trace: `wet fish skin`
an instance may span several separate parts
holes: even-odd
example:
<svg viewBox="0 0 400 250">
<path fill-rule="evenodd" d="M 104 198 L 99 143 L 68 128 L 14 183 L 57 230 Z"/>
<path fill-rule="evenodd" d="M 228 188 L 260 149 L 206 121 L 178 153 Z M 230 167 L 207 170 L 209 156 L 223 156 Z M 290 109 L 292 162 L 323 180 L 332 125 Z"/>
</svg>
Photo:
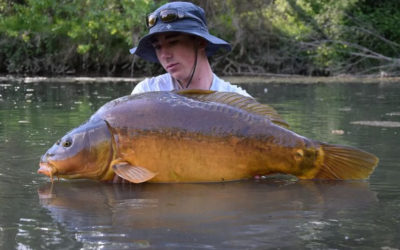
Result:
<svg viewBox="0 0 400 250">
<path fill-rule="evenodd" d="M 325 144 L 305 138 L 285 128 L 286 124 L 278 115 L 261 104 L 237 94 L 200 91 L 187 92 L 151 92 L 119 98 L 104 105 L 84 124 L 68 133 L 42 157 L 39 172 L 50 176 L 54 175 L 64 178 L 87 178 L 101 180 L 113 180 L 116 174 L 124 179 L 137 183 L 144 182 L 209 182 L 228 181 L 249 178 L 255 175 L 278 173 L 290 174 L 302 179 L 365 179 L 370 175 L 378 162 L 377 158 L 371 154 L 351 147 Z M 63 146 L 68 141 L 73 142 L 67 147 Z"/>
</svg>

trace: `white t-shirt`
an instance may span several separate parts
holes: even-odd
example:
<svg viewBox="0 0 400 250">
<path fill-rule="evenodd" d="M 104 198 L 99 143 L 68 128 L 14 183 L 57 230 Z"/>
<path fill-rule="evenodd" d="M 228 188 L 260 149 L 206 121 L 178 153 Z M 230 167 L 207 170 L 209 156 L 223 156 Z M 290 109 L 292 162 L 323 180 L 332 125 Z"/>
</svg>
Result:
<svg viewBox="0 0 400 250">
<path fill-rule="evenodd" d="M 181 89 L 180 85 L 172 77 L 169 73 L 166 73 L 155 77 L 147 78 L 137 84 L 133 90 L 131 94 L 135 94 L 152 91 L 169 91 Z M 234 92 L 246 96 L 251 97 L 247 92 L 240 87 L 231 84 L 221 79 L 214 74 L 213 75 L 213 80 L 211 85 L 210 90 L 224 92 Z"/>
</svg>

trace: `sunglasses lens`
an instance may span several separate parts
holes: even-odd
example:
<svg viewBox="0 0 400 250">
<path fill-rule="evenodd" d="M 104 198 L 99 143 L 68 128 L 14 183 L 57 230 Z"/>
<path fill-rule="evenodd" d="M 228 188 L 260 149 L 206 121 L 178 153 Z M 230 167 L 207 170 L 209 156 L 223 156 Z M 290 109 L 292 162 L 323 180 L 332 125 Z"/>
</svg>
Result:
<svg viewBox="0 0 400 250">
<path fill-rule="evenodd" d="M 162 22 L 166 23 L 175 21 L 176 20 L 179 18 L 183 18 L 183 16 L 179 16 L 177 10 L 172 10 L 168 9 L 166 10 L 162 10 L 159 14 L 159 16 Z M 157 20 L 157 15 L 155 14 L 151 14 L 147 17 L 146 22 L 146 24 L 148 28 L 150 28 L 154 26 L 156 24 Z"/>
<path fill-rule="evenodd" d="M 146 20 L 146 23 L 147 27 L 151 28 L 152 27 L 155 25 L 157 19 L 156 15 L 149 15 Z"/>
<path fill-rule="evenodd" d="M 178 20 L 178 14 L 176 10 L 164 10 L 160 12 L 160 15 L 159 15 L 162 21 L 168 23 L 168 22 L 172 22 L 176 20 L 177 18 Z"/>
</svg>

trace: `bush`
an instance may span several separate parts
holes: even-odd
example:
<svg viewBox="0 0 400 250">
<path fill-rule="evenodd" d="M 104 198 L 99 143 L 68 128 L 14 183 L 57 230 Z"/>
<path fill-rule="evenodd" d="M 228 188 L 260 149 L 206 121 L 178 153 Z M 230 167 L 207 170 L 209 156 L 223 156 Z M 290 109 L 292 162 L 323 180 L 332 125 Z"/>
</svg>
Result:
<svg viewBox="0 0 400 250">
<path fill-rule="evenodd" d="M 154 6 L 153 2 L 142 0 L 131 1 L 127 0 L 119 1 L 115 0 L 79 1 L 64 0 L 60 1 L 42 0 L 28 0 L 23 3 L 3 5 L 2 9 L 7 9 L 0 24 L 0 31 L 2 31 L 0 52 L 2 69 L 10 73 L 47 74 L 59 74 L 98 73 L 110 75 L 117 74 L 129 68 L 132 59 L 128 51 L 141 35 L 145 34 L 144 20 L 145 16 Z"/>
<path fill-rule="evenodd" d="M 400 64 L 399 54 L 400 46 L 397 42 L 400 37 L 400 32 L 397 25 L 400 20 L 400 2 L 393 0 L 374 1 L 369 0 L 263 0 L 241 1 L 237 0 L 193 0 L 205 9 L 211 33 L 232 43 L 233 51 L 229 54 L 219 54 L 211 58 L 214 71 L 219 74 L 261 74 L 270 73 L 316 75 L 326 75 L 348 73 L 375 73 L 381 71 L 397 72 Z M 161 68 L 157 65 L 138 59 L 132 64 L 133 57 L 127 52 L 133 45 L 137 45 L 140 37 L 147 33 L 144 21 L 146 15 L 166 1 L 132 0 L 32 0 L 6 1 L 2 0 L 0 6 L 0 73 L 44 75 L 58 74 L 143 75 L 150 75 L 162 72 Z"/>
</svg>

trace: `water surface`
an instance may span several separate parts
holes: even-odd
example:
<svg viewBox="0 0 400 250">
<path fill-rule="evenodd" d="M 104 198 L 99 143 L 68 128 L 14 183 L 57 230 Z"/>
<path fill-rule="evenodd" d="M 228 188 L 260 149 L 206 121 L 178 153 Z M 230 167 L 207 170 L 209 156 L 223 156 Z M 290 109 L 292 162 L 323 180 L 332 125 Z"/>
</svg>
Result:
<svg viewBox="0 0 400 250">
<path fill-rule="evenodd" d="M 60 180 L 51 185 L 47 177 L 36 174 L 39 158 L 53 143 L 68 131 L 82 123 L 105 102 L 129 93 L 134 85 L 130 83 L 87 83 L 83 84 L 43 83 L 23 83 L 1 82 L 0 87 L 0 249 L 144 249 L 256 249 L 277 248 L 316 249 L 400 249 L 400 156 L 398 152 L 400 137 L 400 83 L 373 83 L 265 84 L 247 84 L 241 86 L 261 102 L 270 104 L 278 110 L 294 131 L 307 137 L 331 143 L 354 146 L 376 154 L 380 159 L 379 166 L 368 181 L 300 181 L 280 176 L 265 179 L 213 184 L 168 184 L 114 185 L 85 180 L 80 181 Z"/>
</svg>

